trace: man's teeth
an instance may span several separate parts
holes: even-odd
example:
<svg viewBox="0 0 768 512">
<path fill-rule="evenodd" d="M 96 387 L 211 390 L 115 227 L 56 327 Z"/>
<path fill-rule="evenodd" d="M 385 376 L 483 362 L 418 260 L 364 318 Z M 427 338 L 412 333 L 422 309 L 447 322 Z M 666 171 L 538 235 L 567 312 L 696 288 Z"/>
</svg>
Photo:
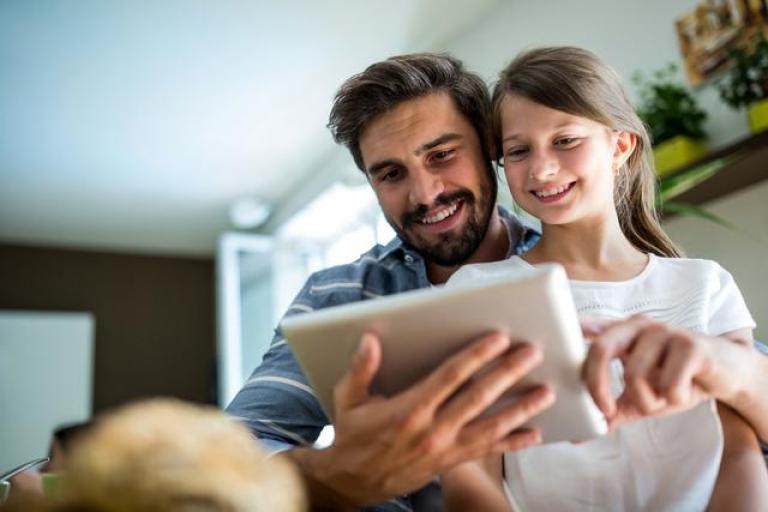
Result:
<svg viewBox="0 0 768 512">
<path fill-rule="evenodd" d="M 559 194 L 563 192 L 569 188 L 571 184 L 566 184 L 568 185 L 563 185 L 559 187 L 541 190 L 535 191 L 535 195 L 542 198 L 551 196 Z"/>
<path fill-rule="evenodd" d="M 441 221 L 454 214 L 458 208 L 458 204 L 456 203 L 432 216 L 422 219 L 422 224 L 432 224 Z"/>
</svg>

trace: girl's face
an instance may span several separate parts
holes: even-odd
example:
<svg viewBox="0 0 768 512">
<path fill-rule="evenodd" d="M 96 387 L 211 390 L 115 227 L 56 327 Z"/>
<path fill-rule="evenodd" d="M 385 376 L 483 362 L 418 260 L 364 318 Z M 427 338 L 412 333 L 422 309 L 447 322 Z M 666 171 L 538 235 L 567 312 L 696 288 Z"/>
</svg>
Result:
<svg viewBox="0 0 768 512">
<path fill-rule="evenodd" d="M 508 96 L 501 102 L 502 147 L 505 174 L 512 194 L 517 204 L 545 224 L 556 225 L 572 223 L 588 219 L 598 219 L 615 213 L 613 198 L 615 169 L 624 162 L 634 148 L 634 136 L 623 132 L 616 132 L 600 123 L 550 108 L 518 96 Z"/>
</svg>

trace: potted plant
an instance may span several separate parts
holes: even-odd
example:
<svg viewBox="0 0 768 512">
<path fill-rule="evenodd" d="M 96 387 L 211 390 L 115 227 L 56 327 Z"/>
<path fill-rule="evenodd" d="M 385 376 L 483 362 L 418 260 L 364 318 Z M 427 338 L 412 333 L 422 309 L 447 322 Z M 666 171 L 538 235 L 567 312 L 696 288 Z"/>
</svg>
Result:
<svg viewBox="0 0 768 512">
<path fill-rule="evenodd" d="M 653 145 L 656 170 L 659 175 L 666 174 L 698 159 L 707 152 L 702 142 L 706 137 L 703 126 L 708 114 L 700 108 L 692 95 L 677 79 L 677 65 L 670 64 L 664 68 L 653 73 L 651 79 L 647 80 L 638 72 L 633 75 L 633 82 L 637 85 L 640 100 L 637 111 L 639 115 L 648 127 Z"/>
<path fill-rule="evenodd" d="M 768 128 L 768 42 L 762 33 L 758 31 L 750 45 L 731 51 L 733 65 L 729 72 L 718 85 L 720 96 L 726 104 L 735 109 L 747 106 L 750 129 L 755 133 Z"/>
</svg>

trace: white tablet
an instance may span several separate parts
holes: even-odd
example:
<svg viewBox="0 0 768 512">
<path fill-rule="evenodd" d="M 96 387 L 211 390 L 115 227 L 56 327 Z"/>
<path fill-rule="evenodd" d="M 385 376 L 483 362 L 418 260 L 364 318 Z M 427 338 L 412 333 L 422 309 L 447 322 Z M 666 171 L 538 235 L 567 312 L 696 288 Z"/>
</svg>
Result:
<svg viewBox="0 0 768 512">
<path fill-rule="evenodd" d="M 493 330 L 504 331 L 516 339 L 525 340 L 540 346 L 545 357 L 541 365 L 499 402 L 514 399 L 515 389 L 524 390 L 537 383 L 549 383 L 555 390 L 558 399 L 551 408 L 532 419 L 528 426 L 540 427 L 544 442 L 589 439 L 607 432 L 605 419 L 593 402 L 581 378 L 581 368 L 587 349 L 583 339 L 565 272 L 560 265 L 548 264 L 532 269 L 521 269 L 499 278 L 455 286 L 416 290 L 386 297 L 334 307 L 286 318 L 280 323 L 283 333 L 308 378 L 328 416 L 333 417 L 333 387 L 347 370 L 364 332 L 373 332 L 380 338 L 382 347 L 382 364 L 372 386 L 372 392 L 391 396 L 422 379 L 450 356 L 483 334 Z"/>
</svg>

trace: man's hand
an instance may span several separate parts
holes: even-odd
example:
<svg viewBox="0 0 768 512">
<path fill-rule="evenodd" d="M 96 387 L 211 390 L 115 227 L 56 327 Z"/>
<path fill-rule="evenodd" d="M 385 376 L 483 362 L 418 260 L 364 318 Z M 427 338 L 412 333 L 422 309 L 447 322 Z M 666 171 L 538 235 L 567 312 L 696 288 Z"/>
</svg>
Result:
<svg viewBox="0 0 768 512">
<path fill-rule="evenodd" d="M 738 392 L 737 367 L 731 368 L 730 362 L 735 362 L 732 351 L 743 351 L 746 345 L 729 339 L 707 337 L 651 319 L 642 314 L 620 321 L 608 321 L 582 320 L 582 328 L 585 335 L 591 342 L 584 368 L 584 378 L 596 404 L 606 416 L 612 428 L 625 421 L 644 416 L 662 414 L 691 408 L 709 395 L 729 402 Z M 616 400 L 612 394 L 610 386 L 610 362 L 617 358 L 623 362 L 625 390 Z"/>
<path fill-rule="evenodd" d="M 554 402 L 554 391 L 542 386 L 531 390 L 516 401 L 491 415 L 480 417 L 483 412 L 541 361 L 541 351 L 528 344 L 511 345 L 509 338 L 498 333 L 485 336 L 448 360 L 419 383 L 391 398 L 370 395 L 369 387 L 380 365 L 381 351 L 377 338 L 372 335 L 364 335 L 351 369 L 335 387 L 335 443 L 325 450 L 295 450 L 288 455 L 296 461 L 308 480 L 310 492 L 323 499 L 352 507 L 377 503 L 415 490 L 425 485 L 439 473 L 461 462 L 530 446 L 540 442 L 540 432 L 519 427 Z"/>
</svg>

